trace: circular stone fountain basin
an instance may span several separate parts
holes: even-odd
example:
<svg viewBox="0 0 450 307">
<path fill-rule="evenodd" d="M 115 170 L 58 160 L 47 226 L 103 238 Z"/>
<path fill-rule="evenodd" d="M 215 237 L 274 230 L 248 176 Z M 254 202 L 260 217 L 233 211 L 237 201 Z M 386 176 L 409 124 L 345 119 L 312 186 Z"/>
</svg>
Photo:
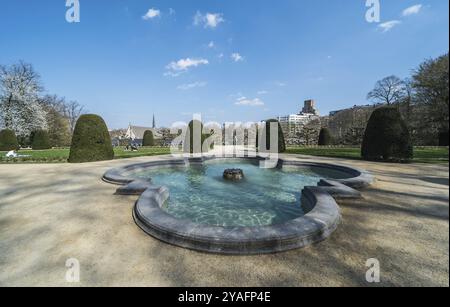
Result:
<svg viewBox="0 0 450 307">
<path fill-rule="evenodd" d="M 181 220 L 188 220 L 200 225 L 218 227 L 252 227 L 267 226 L 284 223 L 302 216 L 311 209 L 307 206 L 302 206 L 301 193 L 305 186 L 316 186 L 322 177 L 310 169 L 296 170 L 268 169 L 260 168 L 258 163 L 251 163 L 247 161 L 210 161 L 202 165 L 188 166 L 183 169 L 175 169 L 168 167 L 136 171 L 129 175 L 140 180 L 150 180 L 156 186 L 163 186 L 167 188 L 169 193 L 168 199 L 162 204 L 161 209 L 172 216 Z M 228 178 L 224 178 L 222 174 L 225 168 L 230 171 Z M 242 177 L 245 171 L 246 181 L 239 181 Z"/>
<path fill-rule="evenodd" d="M 145 190 L 137 202 L 134 211 L 135 222 L 147 233 L 159 239 L 172 244 L 196 250 L 226 254 L 256 254 L 276 252 L 302 247 L 326 239 L 336 228 L 340 219 L 339 209 L 333 197 L 345 198 L 360 197 L 359 192 L 353 189 L 366 186 L 371 183 L 372 177 L 364 171 L 341 166 L 290 161 L 281 161 L 276 169 L 264 169 L 259 167 L 259 159 L 215 159 L 191 166 L 183 160 L 164 161 L 135 165 L 109 171 L 103 176 L 106 181 L 123 184 L 118 190 L 118 194 L 132 194 L 133 190 L 140 191 Z M 238 184 L 224 178 L 223 169 L 235 170 L 239 168 L 246 178 Z"/>
</svg>

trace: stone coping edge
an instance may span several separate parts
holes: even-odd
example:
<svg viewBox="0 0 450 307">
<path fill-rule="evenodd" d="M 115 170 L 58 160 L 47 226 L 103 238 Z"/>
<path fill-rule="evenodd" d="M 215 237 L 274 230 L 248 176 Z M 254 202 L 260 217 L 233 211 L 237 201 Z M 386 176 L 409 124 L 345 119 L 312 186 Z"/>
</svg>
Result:
<svg viewBox="0 0 450 307">
<path fill-rule="evenodd" d="M 318 185 L 305 187 L 302 193 L 302 203 L 311 209 L 308 213 L 303 216 L 285 223 L 276 225 L 256 227 L 215 227 L 196 224 L 188 220 L 177 219 L 160 209 L 169 196 L 168 188 L 155 186 L 149 181 L 137 180 L 127 177 L 127 172 L 143 169 L 163 167 L 185 167 L 190 164 L 202 163 L 213 159 L 209 159 L 155 161 L 130 165 L 107 171 L 103 177 L 106 182 L 121 185 L 117 190 L 117 194 L 126 195 L 140 195 L 134 207 L 133 216 L 137 225 L 148 234 L 164 242 L 177 246 L 203 252 L 232 255 L 249 255 L 275 253 L 304 247 L 325 240 L 335 231 L 341 219 L 340 209 L 335 199 L 361 198 L 361 193 L 355 189 L 364 188 L 372 184 L 374 179 L 371 174 L 363 170 L 346 166 L 324 163 L 307 162 L 285 159 L 280 161 L 278 167 L 303 167 L 307 166 L 327 168 L 347 173 L 349 177 L 344 179 L 328 180 L 321 180 Z M 256 163 L 262 159 L 254 158 L 221 158 L 213 160 L 239 160 Z"/>
</svg>

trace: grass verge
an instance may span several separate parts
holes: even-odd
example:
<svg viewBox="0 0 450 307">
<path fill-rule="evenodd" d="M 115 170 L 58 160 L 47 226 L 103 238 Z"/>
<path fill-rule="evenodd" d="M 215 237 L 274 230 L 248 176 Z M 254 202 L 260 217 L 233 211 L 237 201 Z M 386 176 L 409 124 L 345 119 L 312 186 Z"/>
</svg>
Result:
<svg viewBox="0 0 450 307">
<path fill-rule="evenodd" d="M 39 150 L 23 150 L 19 151 L 19 155 L 26 155 L 27 157 L 13 159 L 9 158 L 5 158 L 6 152 L 0 152 L 0 163 L 66 163 L 69 156 L 69 148 L 63 148 L 61 149 Z M 313 156 L 361 160 L 360 153 L 360 148 L 354 147 L 288 147 L 286 153 L 289 154 L 299 154 Z M 413 163 L 445 164 L 449 162 L 449 151 L 448 147 L 439 148 L 435 147 L 416 147 L 414 151 L 414 158 Z M 170 148 L 166 147 L 144 147 L 134 152 L 124 150 L 124 148 L 115 148 L 115 159 L 122 159 L 146 156 L 153 156 L 170 154 Z"/>
<path fill-rule="evenodd" d="M 289 154 L 299 154 L 311 156 L 338 158 L 358 160 L 361 160 L 361 149 L 357 147 L 288 147 L 286 153 Z M 444 147 L 440 148 L 436 147 L 415 147 L 414 152 L 414 158 L 413 163 L 445 164 L 449 162 L 449 151 L 448 147 Z"/>
<path fill-rule="evenodd" d="M 13 158 L 5 158 L 6 152 L 0 152 L 0 163 L 66 163 L 69 156 L 70 148 L 63 148 L 61 149 L 37 150 L 20 150 L 17 154 L 26 156 L 27 157 Z M 126 151 L 122 148 L 114 148 L 115 155 L 115 159 L 121 159 L 145 156 L 150 156 L 170 154 L 170 148 L 164 147 L 144 147 L 134 152 Z"/>
</svg>

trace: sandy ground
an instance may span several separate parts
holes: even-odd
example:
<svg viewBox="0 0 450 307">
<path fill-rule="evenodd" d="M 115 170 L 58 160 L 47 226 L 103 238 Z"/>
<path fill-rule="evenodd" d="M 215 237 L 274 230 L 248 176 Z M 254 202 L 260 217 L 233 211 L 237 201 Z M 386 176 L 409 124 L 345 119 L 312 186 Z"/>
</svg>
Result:
<svg viewBox="0 0 450 307">
<path fill-rule="evenodd" d="M 111 167 L 159 158 L 143 158 L 76 165 L 62 164 L 40 165 L 0 165 L 0 286 L 371 286 L 365 280 L 367 258 L 377 258 L 381 265 L 381 286 L 449 286 L 449 166 L 380 164 L 354 161 L 294 156 L 299 159 L 342 163 L 364 168 L 372 172 L 377 178 L 376 184 L 363 192 L 364 199 L 341 204 L 343 221 L 336 232 L 326 241 L 304 249 L 272 255 L 254 256 L 225 256 L 205 254 L 167 245 L 143 233 L 132 221 L 132 208 L 136 197 L 114 196 L 115 186 L 100 181 L 102 174 Z M 81 266 L 81 283 L 68 285 L 65 280 L 66 269 L 65 264 L 67 258 L 77 258 Z"/>
</svg>

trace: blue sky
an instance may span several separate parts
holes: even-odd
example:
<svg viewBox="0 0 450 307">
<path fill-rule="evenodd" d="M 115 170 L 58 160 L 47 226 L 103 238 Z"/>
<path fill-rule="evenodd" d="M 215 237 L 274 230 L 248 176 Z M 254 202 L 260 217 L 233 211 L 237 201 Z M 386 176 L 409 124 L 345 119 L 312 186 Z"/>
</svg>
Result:
<svg viewBox="0 0 450 307">
<path fill-rule="evenodd" d="M 204 120 L 223 121 L 255 121 L 298 112 L 305 99 L 315 99 L 322 114 L 333 110 L 367 103 L 366 96 L 378 79 L 393 74 L 406 78 L 424 59 L 447 53 L 449 44 L 449 3 L 445 0 L 381 0 L 381 23 L 368 23 L 365 18 L 366 11 L 365 0 L 219 0 L 179 0 L 175 1 L 123 0 L 79 0 L 81 7 L 81 23 L 66 23 L 65 0 L 0 0 L 0 64 L 11 64 L 20 60 L 32 63 L 40 74 L 47 91 L 81 102 L 90 112 L 102 115 L 111 128 L 126 127 L 129 122 L 141 125 L 151 125 L 153 112 L 159 125 L 169 125 L 176 121 L 188 121 L 194 112 L 201 112 Z"/>
</svg>

